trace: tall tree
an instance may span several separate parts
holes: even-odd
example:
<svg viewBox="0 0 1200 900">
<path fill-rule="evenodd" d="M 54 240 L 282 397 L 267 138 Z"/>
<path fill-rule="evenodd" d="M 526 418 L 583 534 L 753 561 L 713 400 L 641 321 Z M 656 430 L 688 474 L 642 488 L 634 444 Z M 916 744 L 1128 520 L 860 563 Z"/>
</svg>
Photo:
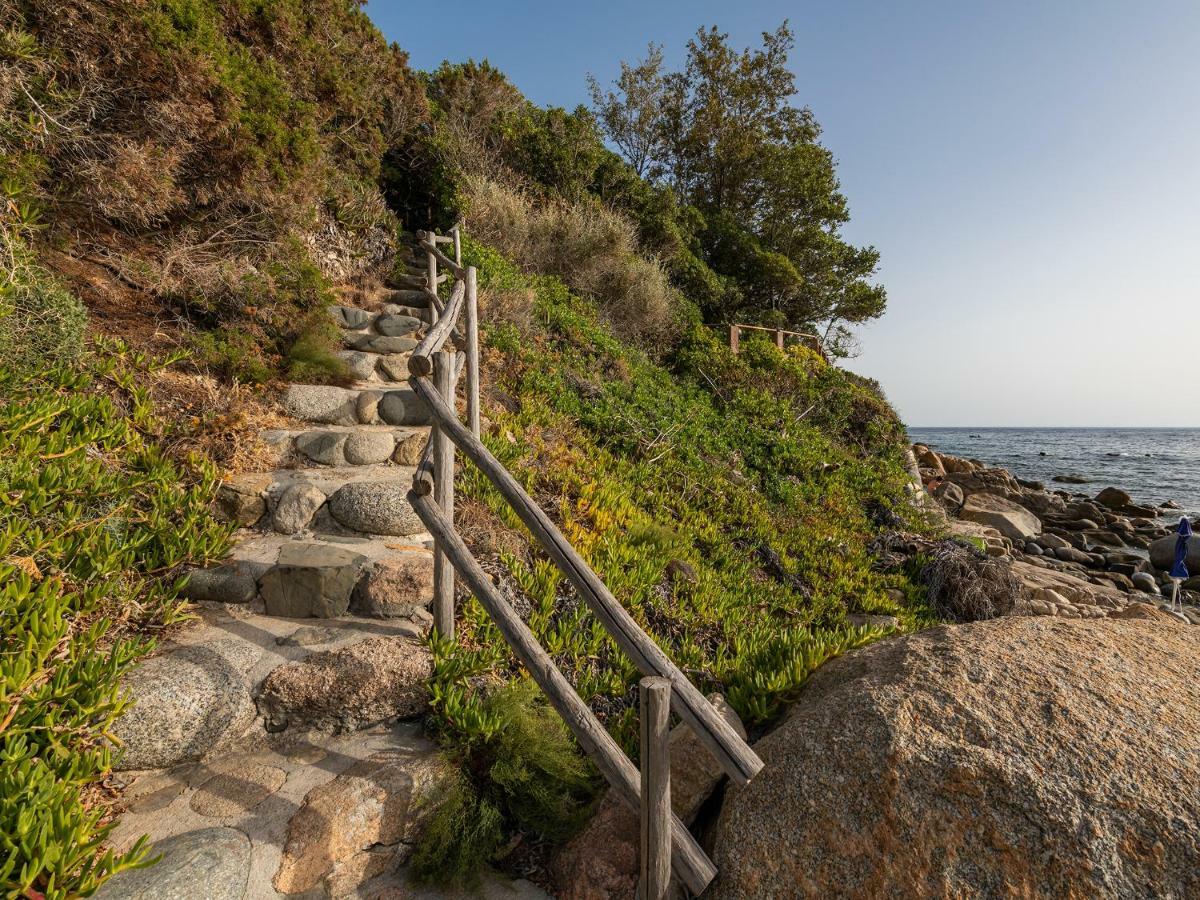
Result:
<svg viewBox="0 0 1200 900">
<path fill-rule="evenodd" d="M 839 230 L 850 218 L 832 154 L 820 142 L 821 130 L 810 109 L 795 105 L 796 83 L 787 63 L 794 44 L 794 33 L 785 21 L 775 32 L 763 32 L 761 47 L 736 50 L 716 27 L 700 29 L 688 45 L 688 59 L 682 71 L 662 73 L 661 48 L 636 65 L 623 65 L 616 92 L 602 93 L 593 81 L 593 97 L 601 127 L 637 172 L 673 188 L 684 203 L 697 209 L 707 224 L 699 231 L 703 261 L 733 284 L 724 304 L 704 310 L 709 318 L 736 317 L 784 326 L 822 327 L 837 351 L 847 352 L 852 345 L 849 325 L 881 315 L 886 304 L 885 290 L 872 282 L 879 256 L 874 248 L 857 248 L 843 241 Z"/>
<path fill-rule="evenodd" d="M 598 80 L 590 73 L 587 78 L 594 110 L 601 126 L 640 178 L 647 176 L 661 149 L 660 108 L 665 91 L 662 46 L 649 43 L 646 58 L 631 65 L 622 60 L 620 77 L 614 82 L 618 92 L 603 90 Z"/>
</svg>

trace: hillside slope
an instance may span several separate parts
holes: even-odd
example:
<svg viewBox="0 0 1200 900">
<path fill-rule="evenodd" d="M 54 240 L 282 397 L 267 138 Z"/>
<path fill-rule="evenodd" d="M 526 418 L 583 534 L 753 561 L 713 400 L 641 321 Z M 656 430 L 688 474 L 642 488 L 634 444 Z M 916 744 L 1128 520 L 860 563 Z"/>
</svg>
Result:
<svg viewBox="0 0 1200 900">
<path fill-rule="evenodd" d="M 722 275 L 700 237 L 703 218 L 607 152 L 587 114 L 537 109 L 486 66 L 450 67 L 419 77 L 352 1 L 74 0 L 65 3 L 0 1 L 0 160 L 5 166 L 0 214 L 0 424 L 17 452 L 2 465 L 12 489 L 0 510 L 0 604 L 26 628 L 5 631 L 0 737 L 7 760 L 0 796 L 5 833 L 22 835 L 0 858 L 6 891 L 60 898 L 88 891 L 142 854 L 107 855 L 109 797 L 99 787 L 112 762 L 111 725 L 124 708 L 117 684 L 181 618 L 177 574 L 224 553 L 230 531 L 209 515 L 220 465 L 230 471 L 256 460 L 255 423 L 271 420 L 282 379 L 339 383 L 349 379 L 326 308 L 337 297 L 366 298 L 390 280 L 403 226 L 460 216 L 483 288 L 487 444 L 523 481 L 641 624 L 704 691 L 722 691 L 753 731 L 768 727 L 821 662 L 884 634 L 847 617 L 877 612 L 910 629 L 927 620 L 920 592 L 903 574 L 877 572 L 868 545 L 882 529 L 921 525 L 907 499 L 903 428 L 876 388 L 806 350 L 747 340 L 736 357 L 700 315 L 745 292 L 754 274 Z M 569 834 L 591 810 L 598 780 L 522 675 L 478 605 L 461 597 L 461 641 L 434 644 L 431 730 L 460 765 L 414 863 L 431 877 L 467 879 L 484 859 L 510 866 Z M 475 471 L 462 470 L 460 528 L 588 702 L 627 750 L 634 744 L 636 674 Z M 459 130 L 475 114 L 483 82 L 508 104 L 475 134 Z M 480 828 L 445 830 L 470 810 Z"/>
</svg>

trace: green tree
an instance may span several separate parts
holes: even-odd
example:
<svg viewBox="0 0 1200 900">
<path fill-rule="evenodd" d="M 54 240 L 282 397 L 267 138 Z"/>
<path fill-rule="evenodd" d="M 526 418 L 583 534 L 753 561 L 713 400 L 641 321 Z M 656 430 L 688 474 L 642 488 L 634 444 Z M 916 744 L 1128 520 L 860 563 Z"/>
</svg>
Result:
<svg viewBox="0 0 1200 900">
<path fill-rule="evenodd" d="M 652 165 L 658 161 L 662 148 L 661 106 L 665 93 L 662 46 L 649 43 L 646 58 L 632 65 L 621 61 L 621 73 L 615 83 L 619 92 L 604 91 L 594 75 L 587 76 L 592 103 L 601 126 L 639 177 L 647 176 Z"/>
<path fill-rule="evenodd" d="M 881 315 L 886 305 L 886 290 L 872 282 L 880 256 L 874 248 L 856 248 L 843 240 L 839 230 L 849 219 L 848 205 L 840 189 L 833 155 L 820 142 L 821 130 L 810 109 L 795 105 L 796 82 L 787 65 L 795 35 L 785 21 L 776 31 L 763 33 L 761 47 L 736 50 L 716 27 L 702 28 L 688 44 L 688 59 L 682 71 L 663 73 L 661 49 L 653 46 L 645 61 L 623 65 L 615 90 L 605 93 L 590 80 L 598 124 L 634 170 L 677 194 L 682 208 L 694 210 L 699 259 L 726 283 L 725 289 L 699 301 L 707 320 L 720 321 L 736 318 L 787 327 L 822 329 L 836 354 L 853 349 L 850 326 Z"/>
</svg>

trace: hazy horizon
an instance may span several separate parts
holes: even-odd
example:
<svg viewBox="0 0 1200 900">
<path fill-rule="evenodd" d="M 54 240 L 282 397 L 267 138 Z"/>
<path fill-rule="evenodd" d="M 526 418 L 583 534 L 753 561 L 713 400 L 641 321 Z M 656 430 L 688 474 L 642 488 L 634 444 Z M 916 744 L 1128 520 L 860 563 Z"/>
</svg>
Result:
<svg viewBox="0 0 1200 900">
<path fill-rule="evenodd" d="M 410 52 L 413 65 L 428 70 L 444 59 L 489 58 L 534 102 L 572 107 L 587 100 L 585 75 L 614 78 L 620 60 L 641 57 L 648 41 L 662 42 L 669 65 L 680 64 L 687 39 L 702 25 L 717 24 L 741 47 L 789 18 L 798 38 L 791 60 L 803 104 L 812 108 L 836 159 L 853 218 L 845 232 L 850 241 L 878 246 L 890 304 L 884 318 L 860 330 L 864 353 L 846 367 L 877 379 L 906 422 L 937 422 L 926 427 L 1197 427 L 1200 404 L 1186 402 L 1177 372 L 1200 337 L 1195 257 L 1200 256 L 1200 4 L 1171 0 L 1148 7 L 1127 3 L 905 4 L 805 4 L 750 0 L 731 12 L 727 4 L 670 2 L 654 5 L 614 2 L 595 9 L 534 2 L 516 8 L 465 1 L 450 14 L 375 0 L 367 9 L 388 37 Z"/>
</svg>

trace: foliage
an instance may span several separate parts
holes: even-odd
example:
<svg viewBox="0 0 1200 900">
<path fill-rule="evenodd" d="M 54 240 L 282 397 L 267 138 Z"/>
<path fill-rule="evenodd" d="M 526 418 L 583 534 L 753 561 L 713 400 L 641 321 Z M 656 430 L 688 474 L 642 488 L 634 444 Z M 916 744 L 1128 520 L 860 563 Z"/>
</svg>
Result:
<svg viewBox="0 0 1200 900">
<path fill-rule="evenodd" d="M 528 318 L 491 318 L 485 335 L 492 392 L 505 402 L 489 406 L 488 447 L 521 481 L 640 624 L 704 691 L 721 690 L 749 726 L 764 726 L 792 701 L 811 672 L 829 658 L 881 636 L 881 630 L 848 626 L 847 611 L 894 613 L 908 629 L 928 619 L 919 588 L 902 573 L 879 573 L 868 548 L 882 509 L 914 528 L 922 527 L 904 496 L 903 433 L 881 397 L 801 347 L 783 353 L 748 341 L 746 352 L 734 358 L 702 325 L 684 330 L 673 372 L 613 336 L 593 307 L 553 276 L 524 274 L 496 251 L 467 240 L 466 260 L 479 268 L 485 315 L 504 308 L 507 296 L 524 297 L 533 307 Z M 525 529 L 487 480 L 471 466 L 458 476 L 470 516 L 484 515 L 487 523 L 471 522 L 463 531 L 487 536 L 476 550 L 504 565 L 500 586 L 577 690 L 629 753 L 636 747 L 636 671 L 546 556 L 527 547 Z M 498 727 L 487 705 L 496 681 L 521 677 L 509 649 L 482 608 L 471 599 L 460 606 L 459 641 L 436 645 L 432 707 L 450 743 L 488 749 L 469 766 L 477 792 L 496 789 L 489 740 Z M 887 589 L 898 589 L 912 602 L 896 603 Z"/>
<path fill-rule="evenodd" d="M 877 250 L 847 245 L 837 231 L 850 217 L 840 190 L 831 153 L 819 143 L 820 129 L 810 109 L 795 106 L 796 80 L 786 64 L 795 39 L 786 22 L 774 32 L 764 33 L 761 49 L 736 51 L 717 28 L 700 29 L 688 46 L 688 60 L 682 72 L 664 72 L 661 48 L 651 45 L 646 59 L 633 66 L 623 63 L 616 91 L 605 92 L 592 80 L 593 102 L 605 131 L 638 174 L 669 185 L 684 202 L 702 213 L 706 226 L 698 230 L 705 262 L 715 271 L 734 280 L 738 286 L 725 297 L 726 309 L 704 308 L 714 322 L 742 316 L 794 328 L 822 323 L 835 351 L 849 350 L 849 324 L 880 316 L 886 302 L 883 288 L 870 282 L 878 262 Z"/>
<path fill-rule="evenodd" d="M 210 519 L 208 506 L 217 484 L 216 469 L 199 461 L 177 464 L 163 455 L 161 425 L 155 419 L 141 377 L 155 363 L 114 343 L 78 363 L 44 366 L 37 375 L 0 368 L 0 429 L 8 449 L 0 460 L 0 585 L 0 614 L 5 622 L 0 649 L 0 880 L 6 896 L 86 897 L 113 872 L 146 862 L 143 842 L 120 856 L 102 847 L 110 828 L 103 811 L 84 802 L 81 792 L 104 776 L 112 763 L 107 731 L 128 702 L 118 691 L 118 680 L 153 645 L 135 633 L 141 627 L 167 624 L 178 618 L 177 586 L 171 579 L 185 563 L 219 557 L 226 548 L 229 530 Z"/>
<path fill-rule="evenodd" d="M 397 224 L 378 187 L 386 148 L 403 143 L 428 116 L 423 91 L 401 51 L 385 41 L 355 0 L 141 0 L 120 5 L 100 0 L 0 0 L 0 163 L 19 178 L 22 196 L 45 212 L 46 237 L 71 255 L 100 263 L 120 281 L 204 330 L 241 329 L 262 349 L 262 357 L 244 368 L 223 362 L 222 369 L 275 369 L 299 335 L 296 325 L 312 307 L 325 255 L 312 252 L 332 236 L 339 252 L 338 275 L 360 276 L 385 272 Z M 220 334 L 209 356 L 229 357 L 230 339 Z"/>
<path fill-rule="evenodd" d="M 494 181 L 472 178 L 467 181 L 472 231 L 533 271 L 561 273 L 564 281 L 577 292 L 596 301 L 609 325 L 621 336 L 647 347 L 669 343 L 678 327 L 684 306 L 660 264 L 639 254 L 636 234 L 626 219 L 595 201 L 537 203 L 533 198 Z"/>
<path fill-rule="evenodd" d="M 578 754 L 564 723 L 545 701 L 532 681 L 521 679 L 493 687 L 471 709 L 472 715 L 464 719 L 444 718 L 443 742 L 449 745 L 460 766 L 460 775 L 450 779 L 436 798 L 412 864 L 421 879 L 471 884 L 484 861 L 496 859 L 507 831 L 516 830 L 541 838 L 562 839 L 572 834 L 585 819 L 597 782 L 586 760 Z M 455 685 L 442 682 L 433 687 L 441 705 L 450 709 L 463 698 Z M 435 643 L 435 658 L 443 659 L 454 652 L 451 643 Z"/>
<path fill-rule="evenodd" d="M 299 336 L 288 352 L 287 363 L 287 377 L 294 381 L 306 383 L 349 383 L 352 379 L 346 364 L 336 353 L 341 347 L 341 334 L 335 323 L 322 309 L 310 316 Z"/>
</svg>

